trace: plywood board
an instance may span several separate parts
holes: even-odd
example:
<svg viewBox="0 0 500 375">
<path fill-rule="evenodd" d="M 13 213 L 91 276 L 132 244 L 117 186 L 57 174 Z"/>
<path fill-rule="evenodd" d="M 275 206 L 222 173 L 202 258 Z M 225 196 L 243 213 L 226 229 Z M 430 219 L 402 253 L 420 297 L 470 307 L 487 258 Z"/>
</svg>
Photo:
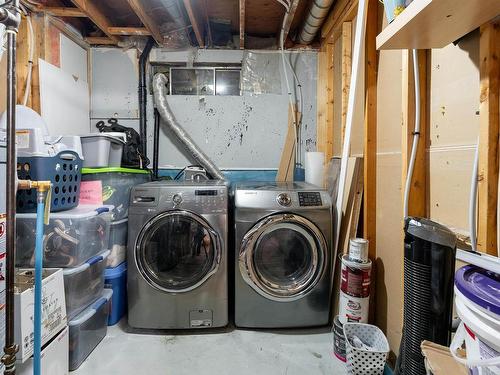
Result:
<svg viewBox="0 0 500 375">
<path fill-rule="evenodd" d="M 47 124 L 50 134 L 55 136 L 62 135 L 77 135 L 89 133 L 90 128 L 90 111 L 89 88 L 87 83 L 82 80 L 77 79 L 72 75 L 65 72 L 59 68 L 39 59 L 40 92 L 41 110 L 41 115 Z"/>
<path fill-rule="evenodd" d="M 62 70 L 74 76 L 78 79 L 88 82 L 87 72 L 88 74 L 88 52 L 83 48 L 69 38 L 62 34 L 60 34 L 60 66 Z"/>
</svg>

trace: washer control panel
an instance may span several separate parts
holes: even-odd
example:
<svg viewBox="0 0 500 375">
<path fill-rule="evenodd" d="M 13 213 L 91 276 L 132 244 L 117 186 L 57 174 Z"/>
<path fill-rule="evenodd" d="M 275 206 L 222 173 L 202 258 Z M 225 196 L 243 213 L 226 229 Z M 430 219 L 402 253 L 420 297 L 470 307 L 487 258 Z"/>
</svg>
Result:
<svg viewBox="0 0 500 375">
<path fill-rule="evenodd" d="M 320 192 L 298 192 L 299 201 L 299 205 L 302 206 L 320 206 L 322 205 L 321 194 Z"/>
</svg>

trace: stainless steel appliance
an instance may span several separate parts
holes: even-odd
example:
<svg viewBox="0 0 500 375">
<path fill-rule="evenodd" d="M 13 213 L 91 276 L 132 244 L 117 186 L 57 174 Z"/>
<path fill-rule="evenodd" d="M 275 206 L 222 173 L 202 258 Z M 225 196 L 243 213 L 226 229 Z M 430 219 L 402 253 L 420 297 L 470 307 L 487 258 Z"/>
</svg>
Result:
<svg viewBox="0 0 500 375">
<path fill-rule="evenodd" d="M 128 322 L 131 327 L 155 329 L 179 329 L 220 327 L 228 324 L 227 261 L 227 188 L 223 181 L 161 181 L 139 185 L 132 190 L 129 212 L 128 263 Z"/>
<path fill-rule="evenodd" d="M 329 324 L 331 285 L 331 255 L 332 219 L 331 202 L 327 192 L 315 186 L 304 183 L 269 183 L 244 183 L 236 185 L 234 190 L 235 218 L 235 324 L 240 327 L 271 328 L 319 326 Z"/>
</svg>

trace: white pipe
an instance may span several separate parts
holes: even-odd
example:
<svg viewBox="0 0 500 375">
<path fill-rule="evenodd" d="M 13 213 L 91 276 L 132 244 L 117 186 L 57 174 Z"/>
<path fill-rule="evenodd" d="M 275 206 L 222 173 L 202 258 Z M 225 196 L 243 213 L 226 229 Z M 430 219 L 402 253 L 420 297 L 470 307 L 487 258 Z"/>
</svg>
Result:
<svg viewBox="0 0 500 375">
<path fill-rule="evenodd" d="M 346 127 L 341 162 L 341 167 L 339 177 L 339 185 L 336 203 L 336 227 L 334 240 L 333 265 L 333 272 L 335 269 L 335 264 L 337 256 L 338 244 L 342 217 L 343 201 L 347 172 L 347 168 L 350 151 L 351 136 L 352 132 L 355 101 L 358 89 L 358 81 L 360 72 L 361 58 L 361 54 L 364 43 L 363 43 L 365 36 L 368 0 L 359 0 L 358 6 L 356 27 L 355 30 L 354 51 L 352 63 L 352 73 L 350 83 L 350 87 L 348 99 L 348 105 L 346 119 Z"/>
<path fill-rule="evenodd" d="M 473 251 L 477 251 L 477 193 L 478 182 L 477 179 L 478 170 L 479 152 L 479 137 L 476 147 L 473 164 L 473 169 L 471 177 L 471 185 L 469 201 L 469 227 L 470 233 L 471 247 Z M 498 209 L 497 211 L 497 221 L 498 219 Z"/>
<path fill-rule="evenodd" d="M 29 47 L 28 68 L 26 82 L 24 94 L 22 103 L 25 107 L 27 104 L 31 88 L 31 82 L 34 53 L 34 33 L 32 23 L 31 16 L 27 15 L 26 18 L 29 31 Z"/>
<path fill-rule="evenodd" d="M 408 216 L 408 212 L 409 198 L 411 187 L 411 183 L 415 164 L 416 156 L 420 135 L 420 109 L 421 105 L 420 100 L 420 89 L 419 74 L 418 57 L 417 50 L 413 49 L 412 51 L 413 55 L 414 86 L 415 90 L 415 126 L 413 134 L 413 141 L 408 170 L 405 183 L 404 198 L 403 208 L 404 212 L 404 218 L 406 219 Z"/>
</svg>

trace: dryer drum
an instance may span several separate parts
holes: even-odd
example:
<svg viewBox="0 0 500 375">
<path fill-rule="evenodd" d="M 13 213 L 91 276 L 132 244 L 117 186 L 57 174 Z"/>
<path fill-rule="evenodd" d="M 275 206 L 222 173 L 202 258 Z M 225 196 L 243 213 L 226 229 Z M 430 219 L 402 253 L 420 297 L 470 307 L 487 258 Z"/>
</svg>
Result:
<svg viewBox="0 0 500 375">
<path fill-rule="evenodd" d="M 274 214 L 260 221 L 246 234 L 242 242 L 239 258 L 239 267 L 244 280 L 258 293 L 269 299 L 279 301 L 300 299 L 312 290 L 324 272 L 327 247 L 324 237 L 316 226 L 308 220 L 297 215 L 289 214 Z"/>
<path fill-rule="evenodd" d="M 220 242 L 218 236 L 204 219 L 192 213 L 185 211 L 171 211 L 155 217 L 145 226 L 138 239 L 136 247 L 136 261 L 141 273 L 148 283 L 156 288 L 164 291 L 176 293 L 190 291 L 204 283 L 217 269 L 220 257 Z"/>
</svg>

